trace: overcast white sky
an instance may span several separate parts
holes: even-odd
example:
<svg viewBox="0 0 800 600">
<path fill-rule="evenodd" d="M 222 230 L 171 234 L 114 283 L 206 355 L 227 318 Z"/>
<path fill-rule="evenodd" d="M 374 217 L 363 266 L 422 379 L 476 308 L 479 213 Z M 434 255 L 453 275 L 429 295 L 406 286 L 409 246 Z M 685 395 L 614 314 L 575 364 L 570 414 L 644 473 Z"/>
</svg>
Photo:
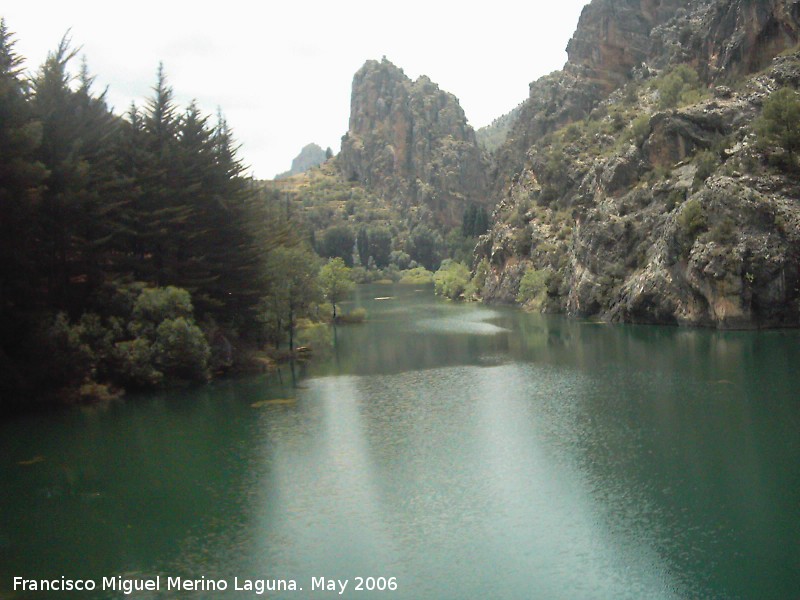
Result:
<svg viewBox="0 0 800 600">
<path fill-rule="evenodd" d="M 270 178 L 290 167 L 292 159 L 306 143 L 314 142 L 338 152 L 342 135 L 347 131 L 352 76 L 365 61 L 385 56 L 414 79 L 423 73 L 459 99 L 472 126 L 478 129 L 526 99 L 530 81 L 562 67 L 566 59 L 565 49 L 586 0 L 529 1 L 499 0 L 475 4 L 447 1 L 312 0 L 196 2 L 142 0 L 132 3 L 106 1 L 38 2 L 31 0 L 5 0 L 0 11 L 17 40 L 16 51 L 27 59 L 26 66 L 35 71 L 69 28 L 74 46 L 81 46 L 99 91 L 108 86 L 108 99 L 118 114 L 126 111 L 132 100 L 141 106 L 150 94 L 159 61 L 163 63 L 181 109 L 195 98 L 204 112 L 213 114 L 220 106 L 242 147 L 241 156 L 258 178 Z"/>
</svg>

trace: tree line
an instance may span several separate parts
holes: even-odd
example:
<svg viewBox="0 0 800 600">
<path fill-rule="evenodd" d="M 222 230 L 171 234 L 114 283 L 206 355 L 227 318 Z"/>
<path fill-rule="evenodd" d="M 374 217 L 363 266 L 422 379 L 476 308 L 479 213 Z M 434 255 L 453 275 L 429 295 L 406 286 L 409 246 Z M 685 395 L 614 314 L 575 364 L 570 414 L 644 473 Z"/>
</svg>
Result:
<svg viewBox="0 0 800 600">
<path fill-rule="evenodd" d="M 104 92 L 96 93 L 85 60 L 75 75 L 70 70 L 78 55 L 66 36 L 34 74 L 26 74 L 5 21 L 0 19 L 0 412 L 34 404 L 106 394 L 119 387 L 148 387 L 169 379 L 205 379 L 212 371 L 229 367 L 238 343 L 282 342 L 300 309 L 286 296 L 287 273 L 315 264 L 313 254 L 272 201 L 269 192 L 258 188 L 247 178 L 232 133 L 223 116 L 209 117 L 194 103 L 182 110 L 176 104 L 163 67 L 159 67 L 152 94 L 142 107 L 133 104 L 121 117 L 108 108 Z"/>
</svg>

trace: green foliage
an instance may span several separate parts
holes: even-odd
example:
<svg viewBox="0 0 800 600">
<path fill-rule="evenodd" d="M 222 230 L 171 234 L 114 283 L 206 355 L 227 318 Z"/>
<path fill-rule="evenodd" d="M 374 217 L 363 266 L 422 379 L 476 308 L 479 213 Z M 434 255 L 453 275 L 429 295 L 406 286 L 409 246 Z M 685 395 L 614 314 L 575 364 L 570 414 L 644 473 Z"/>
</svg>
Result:
<svg viewBox="0 0 800 600">
<path fill-rule="evenodd" d="M 702 150 L 696 154 L 693 161 L 697 167 L 697 171 L 694 179 L 695 186 L 702 184 L 710 175 L 712 175 L 720 163 L 719 155 L 711 150 Z"/>
<path fill-rule="evenodd" d="M 398 283 L 413 285 L 423 285 L 433 283 L 433 273 L 422 267 L 418 266 L 404 271 L 401 273 L 401 277 Z"/>
<path fill-rule="evenodd" d="M 687 104 L 698 101 L 701 97 L 699 91 L 701 83 L 698 75 L 696 71 L 687 65 L 681 64 L 659 79 L 656 83 L 656 88 L 659 93 L 659 107 L 662 109 L 674 108 L 680 104 Z"/>
<path fill-rule="evenodd" d="M 711 226 L 706 236 L 710 240 L 720 244 L 727 244 L 733 242 L 737 238 L 735 222 L 729 218 L 722 218 Z"/>
<path fill-rule="evenodd" d="M 390 257 L 390 263 L 395 266 L 398 270 L 402 271 L 411 268 L 411 257 L 405 252 L 400 250 L 396 250 L 391 252 Z"/>
<path fill-rule="evenodd" d="M 540 308 L 543 304 L 547 297 L 548 285 L 554 273 L 549 269 L 536 270 L 532 269 L 525 272 L 520 282 L 517 297 L 517 302 L 531 306 L 533 308 Z"/>
<path fill-rule="evenodd" d="M 433 277 L 435 293 L 451 299 L 459 299 L 463 295 L 470 280 L 470 273 L 466 265 L 448 259 L 442 262 L 442 265 Z"/>
<path fill-rule="evenodd" d="M 465 296 L 468 300 L 478 298 L 486 284 L 486 280 L 490 271 L 490 264 L 484 257 L 476 266 L 474 275 L 469 282 L 464 292 Z"/>
<path fill-rule="evenodd" d="M 273 334 L 272 340 L 278 346 L 286 334 L 291 348 L 294 348 L 294 337 L 298 319 L 308 316 L 310 307 L 320 299 L 317 259 L 308 247 L 299 245 L 292 247 L 279 247 L 271 252 L 268 261 L 268 271 L 270 275 L 269 293 L 263 298 L 259 306 L 260 320 L 266 326 L 265 330 Z"/>
<path fill-rule="evenodd" d="M 564 168 L 568 160 L 564 153 L 564 148 L 559 144 L 554 144 L 548 148 L 544 156 L 545 160 L 544 164 L 538 173 L 542 186 L 542 190 L 539 200 L 539 204 L 543 206 L 547 205 L 562 198 L 568 191 L 572 183 L 567 175 L 568 169 Z"/>
<path fill-rule="evenodd" d="M 641 114 L 632 121 L 630 129 L 632 142 L 640 146 L 646 140 L 650 133 L 650 123 L 651 117 L 647 114 Z"/>
<path fill-rule="evenodd" d="M 674 210 L 676 206 L 685 200 L 686 194 L 685 190 L 681 189 L 673 189 L 669 194 L 666 199 L 665 204 L 665 208 L 666 212 L 670 212 Z"/>
<path fill-rule="evenodd" d="M 382 269 L 388 266 L 390 262 L 392 250 L 393 238 L 391 231 L 388 227 L 378 225 L 368 228 L 369 242 L 369 255 L 374 261 L 376 267 Z"/>
<path fill-rule="evenodd" d="M 453 260 L 460 262 L 467 263 L 471 262 L 473 253 L 478 239 L 474 237 L 463 237 L 460 228 L 454 228 L 445 236 L 444 243 L 445 254 Z"/>
<path fill-rule="evenodd" d="M 46 332 L 45 342 L 45 350 L 52 362 L 52 367 L 46 375 L 55 387 L 62 388 L 67 388 L 77 386 L 91 375 L 94 356 L 91 348 L 82 341 L 80 327 L 71 325 L 65 313 L 59 313 Z"/>
<path fill-rule="evenodd" d="M 366 309 L 362 308 L 356 308 L 344 314 L 339 317 L 341 323 L 351 324 L 362 323 L 366 320 L 367 314 Z"/>
<path fill-rule="evenodd" d="M 487 213 L 485 207 L 472 204 L 464 211 L 462 220 L 461 235 L 468 238 L 477 237 L 486 233 L 489 227 L 489 218 Z"/>
<path fill-rule="evenodd" d="M 336 225 L 325 230 L 320 241 L 317 249 L 320 255 L 324 257 L 331 258 L 338 257 L 349 267 L 353 267 L 353 251 L 355 243 L 355 236 L 350 228 L 345 225 Z"/>
<path fill-rule="evenodd" d="M 191 318 L 193 314 L 190 294 L 186 290 L 171 286 L 163 288 L 149 288 L 142 290 L 133 307 L 132 314 L 132 331 L 136 334 L 145 333 L 151 336 L 159 324 L 168 319 Z"/>
<path fill-rule="evenodd" d="M 193 307 L 204 322 L 212 321 L 243 338 L 260 331 L 257 308 L 270 293 L 273 306 L 283 306 L 286 295 L 271 277 L 266 263 L 273 249 L 296 243 L 302 232 L 273 194 L 258 188 L 245 175 L 245 168 L 236 155 L 236 141 L 221 114 L 212 122 L 194 103 L 181 112 L 161 67 L 152 94 L 141 109 L 133 105 L 124 117 L 112 113 L 103 93 L 95 94 L 85 62 L 77 76 L 69 71 L 76 52 L 65 37 L 33 76 L 26 78 L 4 20 L 0 22 L 0 335 L 0 396 L 30 404 L 28 397 L 74 396 L 75 387 L 101 392 L 106 384 L 155 385 L 165 376 L 203 379 L 203 345 L 193 322 Z M 159 347 L 154 349 L 161 324 L 172 319 L 172 330 L 165 326 Z M 54 327 L 52 314 L 69 314 Z M 183 347 L 185 363 L 175 354 Z"/>
<path fill-rule="evenodd" d="M 192 319 L 180 317 L 164 319 L 159 325 L 155 333 L 155 338 L 152 348 L 154 363 L 165 376 L 175 378 L 192 381 L 206 381 L 209 376 L 208 368 L 211 351 L 203 332 L 194 324 Z"/>
<path fill-rule="evenodd" d="M 120 342 L 115 345 L 114 355 L 118 368 L 117 376 L 126 387 L 141 388 L 155 387 L 163 381 L 164 374 L 154 367 L 154 354 L 151 341 L 144 338 L 137 338 L 133 340 Z"/>
<path fill-rule="evenodd" d="M 530 225 L 525 225 L 524 227 L 515 231 L 513 235 L 513 240 L 515 253 L 521 256 L 529 256 L 532 248 L 532 237 L 533 233 Z"/>
<path fill-rule="evenodd" d="M 342 259 L 337 257 L 330 260 L 321 268 L 318 277 L 320 289 L 325 299 L 331 304 L 334 321 L 336 318 L 336 303 L 346 298 L 353 290 L 354 284 L 351 278 L 351 270 L 347 267 Z"/>
<path fill-rule="evenodd" d="M 113 352 L 117 365 L 120 382 L 124 385 L 139 387 L 151 387 L 160 383 L 166 378 L 171 380 L 206 381 L 209 376 L 210 347 L 203 333 L 194 321 L 191 297 L 186 290 L 170 286 L 166 288 L 149 288 L 142 290 L 133 307 L 128 329 L 135 339 L 125 339 L 116 343 Z"/>
<path fill-rule="evenodd" d="M 707 228 L 707 219 L 699 200 L 692 198 L 684 203 L 678 215 L 677 219 L 682 232 L 687 238 L 692 239 L 700 232 Z"/>
<path fill-rule="evenodd" d="M 794 162 L 794 156 L 800 148 L 800 97 L 792 88 L 781 88 L 771 94 L 769 98 L 764 102 L 762 114 L 755 125 L 761 144 L 765 146 L 776 146 L 787 152 L 792 163 Z"/>
<path fill-rule="evenodd" d="M 410 234 L 406 244 L 406 250 L 412 260 L 426 268 L 427 270 L 434 271 L 439 265 L 441 258 L 441 250 L 443 242 L 440 234 L 426 225 L 422 224 L 414 228 Z"/>
</svg>

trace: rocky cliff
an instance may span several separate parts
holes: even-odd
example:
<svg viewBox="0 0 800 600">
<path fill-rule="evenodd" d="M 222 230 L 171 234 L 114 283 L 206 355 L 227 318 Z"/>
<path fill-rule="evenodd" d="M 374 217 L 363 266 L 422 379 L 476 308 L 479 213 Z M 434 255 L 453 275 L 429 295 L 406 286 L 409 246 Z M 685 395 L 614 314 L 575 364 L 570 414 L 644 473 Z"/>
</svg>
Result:
<svg viewBox="0 0 800 600">
<path fill-rule="evenodd" d="M 362 182 L 371 192 L 379 194 L 401 208 L 428 207 L 440 225 L 450 227 L 460 223 L 465 208 L 471 203 L 487 203 L 486 165 L 476 142 L 475 136 L 455 96 L 441 90 L 425 75 L 413 81 L 400 69 L 384 58 L 381 62 L 369 61 L 355 74 L 353 82 L 349 129 L 343 140 L 337 163 L 347 179 Z"/>
<path fill-rule="evenodd" d="M 315 143 L 311 143 L 303 147 L 299 154 L 293 159 L 291 167 L 289 171 L 276 175 L 275 179 L 283 179 L 303 173 L 314 167 L 321 165 L 328 158 L 325 150 Z"/>
<path fill-rule="evenodd" d="M 797 326 L 800 322 L 800 191 L 796 165 L 775 166 L 779 149 L 765 147 L 756 132 L 763 105 L 776 89 L 800 86 L 800 54 L 792 50 L 798 42 L 800 2 L 793 0 L 595 0 L 585 8 L 569 47 L 566 68 L 534 83 L 506 141 L 495 155 L 494 193 L 497 204 L 492 232 L 480 240 L 476 260 L 490 266 L 482 295 L 488 302 L 524 301 L 543 310 L 622 321 L 735 327 Z M 520 298 L 520 282 L 526 273 L 533 273 L 523 291 Z"/>
</svg>

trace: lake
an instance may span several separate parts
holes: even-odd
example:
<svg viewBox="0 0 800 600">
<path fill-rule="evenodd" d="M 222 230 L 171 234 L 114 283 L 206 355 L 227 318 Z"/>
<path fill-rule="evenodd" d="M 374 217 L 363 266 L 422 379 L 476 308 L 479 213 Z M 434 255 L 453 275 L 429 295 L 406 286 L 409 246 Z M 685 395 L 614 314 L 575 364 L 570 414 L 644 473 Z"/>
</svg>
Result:
<svg viewBox="0 0 800 600">
<path fill-rule="evenodd" d="M 203 388 L 129 398 L 106 407 L 19 418 L 0 423 L 0 598 L 53 597 L 11 591 L 13 579 L 93 579 L 98 588 L 75 597 L 177 597 L 166 589 L 169 576 L 226 583 L 225 592 L 182 592 L 181 598 L 212 597 L 446 599 L 792 598 L 800 591 L 800 338 L 798 331 L 729 332 L 602 324 L 439 300 L 428 287 L 361 285 L 343 310 L 365 307 L 367 323 L 336 327 L 331 348 L 292 372 L 219 381 Z M 160 591 L 101 590 L 103 576 L 123 581 L 159 580 Z M 300 591 L 235 590 L 246 582 L 293 580 Z M 315 588 L 348 579 L 344 594 Z"/>
</svg>

